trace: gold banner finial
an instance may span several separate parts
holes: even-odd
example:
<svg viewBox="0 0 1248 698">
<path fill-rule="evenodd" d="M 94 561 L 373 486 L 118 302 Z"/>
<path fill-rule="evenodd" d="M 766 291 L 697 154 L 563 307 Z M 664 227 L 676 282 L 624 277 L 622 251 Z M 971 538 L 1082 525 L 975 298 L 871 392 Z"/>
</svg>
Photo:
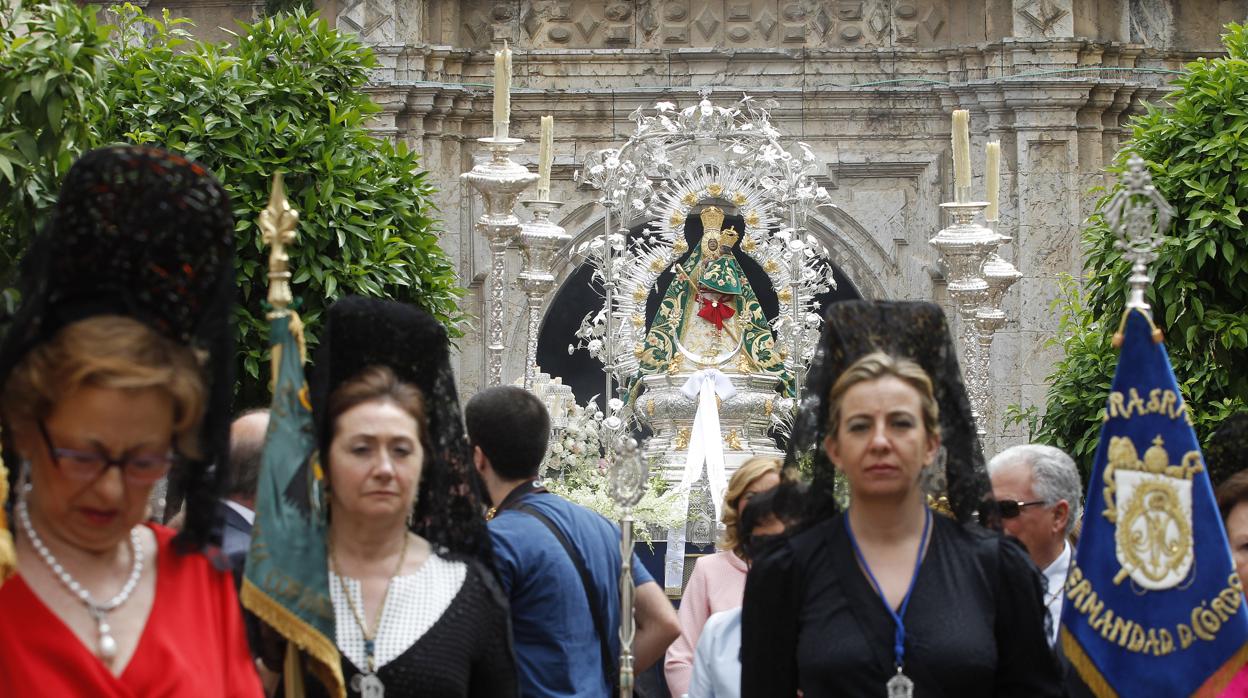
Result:
<svg viewBox="0 0 1248 698">
<path fill-rule="evenodd" d="M 292 244 L 296 237 L 295 229 L 298 223 L 299 213 L 290 206 L 286 197 L 282 174 L 276 171 L 273 176 L 273 181 L 268 205 L 259 215 L 258 224 L 262 233 L 264 242 L 271 247 L 269 259 L 269 285 L 268 302 L 273 306 L 268 315 L 270 319 L 289 315 L 289 307 L 293 300 L 290 284 L 289 257 L 286 251 L 286 246 Z"/>
</svg>

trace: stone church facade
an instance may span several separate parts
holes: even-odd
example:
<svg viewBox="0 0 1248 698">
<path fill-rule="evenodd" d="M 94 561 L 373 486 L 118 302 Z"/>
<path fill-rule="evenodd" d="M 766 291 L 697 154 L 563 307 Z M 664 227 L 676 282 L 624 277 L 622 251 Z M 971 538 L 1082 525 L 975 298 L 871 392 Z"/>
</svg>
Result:
<svg viewBox="0 0 1248 698">
<path fill-rule="evenodd" d="M 474 139 L 491 135 L 492 51 L 506 42 L 515 49 L 511 134 L 528 140 L 514 159 L 535 168 L 539 116 L 555 116 L 553 198 L 566 202 L 555 219 L 580 241 L 600 232 L 604 216 L 591 191 L 578 188 L 572 176 L 591 150 L 621 145 L 631 132 L 630 112 L 663 100 L 689 106 L 706 87 L 715 102 L 728 107 L 743 95 L 775 100 L 774 123 L 783 133 L 810 145 L 823 163 L 819 178 L 836 203 L 811 216 L 809 227 L 832 250 L 833 260 L 863 298 L 947 300 L 942 269 L 928 240 L 945 224 L 938 204 L 953 199 L 949 112 L 970 109 L 975 190 L 982 193 L 983 149 L 989 139 L 1002 143 L 1001 220 L 997 230 L 1014 238 L 1000 253 L 1024 274 L 1003 301 L 1009 320 L 992 349 L 995 424 L 989 430 L 988 450 L 1024 439 L 1017 427 L 1004 431 L 999 417 L 1007 404 L 1043 405 L 1047 376 L 1059 354 L 1048 343 L 1058 329 L 1051 307 L 1060 274 L 1081 274 L 1080 229 L 1105 182 L 1101 171 L 1129 135 L 1125 122 L 1170 91 L 1166 84 L 1187 61 L 1219 54 L 1222 25 L 1246 18 L 1248 0 L 609 0 L 340 0 L 316 3 L 325 18 L 373 45 L 382 63 L 370 90 L 383 109 L 376 128 L 420 151 L 437 188 L 444 247 L 456 261 L 466 287 L 465 310 L 480 319 L 490 259 L 486 241 L 472 229 L 482 203 L 459 178 L 484 152 Z M 149 9 L 193 17 L 203 37 L 226 37 L 218 28 L 255 15 L 263 6 L 231 0 L 150 0 Z M 461 390 L 472 394 L 485 380 L 484 350 L 479 321 L 466 329 L 459 359 Z M 522 293 L 516 290 L 509 318 L 505 379 L 522 376 L 525 340 Z M 575 267 L 570 255 L 562 255 L 555 275 L 566 279 Z M 520 270 L 518 254 L 508 266 L 511 278 Z"/>
</svg>

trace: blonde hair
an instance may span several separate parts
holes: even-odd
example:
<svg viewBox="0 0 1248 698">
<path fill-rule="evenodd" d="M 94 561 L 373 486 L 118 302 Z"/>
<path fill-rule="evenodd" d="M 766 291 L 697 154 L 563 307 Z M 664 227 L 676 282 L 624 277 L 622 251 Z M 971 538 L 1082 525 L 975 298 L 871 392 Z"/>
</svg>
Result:
<svg viewBox="0 0 1248 698">
<path fill-rule="evenodd" d="M 839 428 L 842 398 L 849 389 L 860 383 L 878 380 L 885 377 L 894 377 L 914 388 L 920 397 L 923 423 L 929 435 L 939 434 L 939 407 L 935 399 L 932 381 L 924 369 L 917 363 L 908 359 L 895 357 L 882 352 L 874 352 L 860 358 L 851 365 L 837 378 L 828 395 L 828 431 L 834 438 Z"/>
<path fill-rule="evenodd" d="M 744 541 L 738 539 L 737 524 L 740 513 L 739 505 L 741 497 L 752 484 L 769 473 L 774 473 L 779 476 L 782 472 L 782 461 L 778 458 L 770 456 L 756 456 L 749 459 L 739 467 L 730 480 L 724 498 L 722 521 L 726 528 L 720 547 L 725 550 L 730 550 L 739 555 L 742 554 Z"/>
<path fill-rule="evenodd" d="M 203 373 L 192 349 L 170 340 L 146 325 L 130 317 L 105 315 L 92 317 L 69 324 L 58 331 L 52 338 L 30 350 L 16 366 L 3 387 L 0 410 L 7 424 L 22 423 L 29 425 L 47 418 L 61 400 L 83 386 L 128 390 L 159 389 L 172 397 L 174 405 L 174 443 L 179 454 L 193 458 L 200 457 L 197 431 L 204 413 L 207 396 Z"/>
</svg>

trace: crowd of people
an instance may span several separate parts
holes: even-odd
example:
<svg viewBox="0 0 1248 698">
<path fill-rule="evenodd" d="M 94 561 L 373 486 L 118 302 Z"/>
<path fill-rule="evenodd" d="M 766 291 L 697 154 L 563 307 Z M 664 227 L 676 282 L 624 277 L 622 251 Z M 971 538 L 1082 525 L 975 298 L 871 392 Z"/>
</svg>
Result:
<svg viewBox="0 0 1248 698">
<path fill-rule="evenodd" d="M 0 695 L 199 696 L 333 695 L 296 645 L 239 606 L 238 596 L 257 519 L 255 499 L 270 412 L 247 409 L 231 422 L 234 221 L 226 191 L 194 162 L 147 147 L 112 147 L 84 155 L 65 180 L 51 224 L 30 249 L 22 266 L 22 304 L 0 343 L 0 419 L 17 555 L 16 573 L 0 586 Z M 808 456 L 806 477 L 776 458 L 756 457 L 737 468 L 724 495 L 720 550 L 698 558 L 677 609 L 634 554 L 635 670 L 663 678 L 638 690 L 693 698 L 749 696 L 1055 696 L 1083 694 L 1057 640 L 1066 578 L 1082 515 L 1081 477 L 1072 458 L 1055 448 L 1030 444 L 1006 449 L 984 464 L 943 316 L 936 306 L 919 303 L 845 303 L 831 310 L 790 445 L 790 462 Z M 446 331 L 415 307 L 347 296 L 330 307 L 308 383 L 328 507 L 327 552 L 331 616 L 349 696 L 605 696 L 619 693 L 621 535 L 613 523 L 544 489 L 539 474 L 552 426 L 542 401 L 519 387 L 486 388 L 458 407 Z M 1240 576 L 1248 573 L 1248 473 L 1238 473 L 1219 487 L 1218 501 Z M 179 506 L 176 518 L 152 505 L 163 496 Z"/>
</svg>

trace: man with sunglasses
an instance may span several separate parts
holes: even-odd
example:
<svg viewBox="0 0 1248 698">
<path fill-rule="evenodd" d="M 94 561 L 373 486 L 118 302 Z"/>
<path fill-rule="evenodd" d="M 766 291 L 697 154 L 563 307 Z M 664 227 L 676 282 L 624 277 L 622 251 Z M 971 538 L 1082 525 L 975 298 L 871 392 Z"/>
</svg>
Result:
<svg viewBox="0 0 1248 698">
<path fill-rule="evenodd" d="M 1068 539 L 1082 514 L 1082 492 L 1080 475 L 1074 461 L 1060 449 L 1040 444 L 1026 444 L 1009 448 L 995 456 L 987 466 L 1005 531 L 1019 539 L 1025 545 L 1034 563 L 1043 571 L 1046 586 L 1045 601 L 1050 616 L 1048 629 L 1050 646 L 1056 643 L 1062 608 L 1062 593 L 1073 552 Z"/>
</svg>

